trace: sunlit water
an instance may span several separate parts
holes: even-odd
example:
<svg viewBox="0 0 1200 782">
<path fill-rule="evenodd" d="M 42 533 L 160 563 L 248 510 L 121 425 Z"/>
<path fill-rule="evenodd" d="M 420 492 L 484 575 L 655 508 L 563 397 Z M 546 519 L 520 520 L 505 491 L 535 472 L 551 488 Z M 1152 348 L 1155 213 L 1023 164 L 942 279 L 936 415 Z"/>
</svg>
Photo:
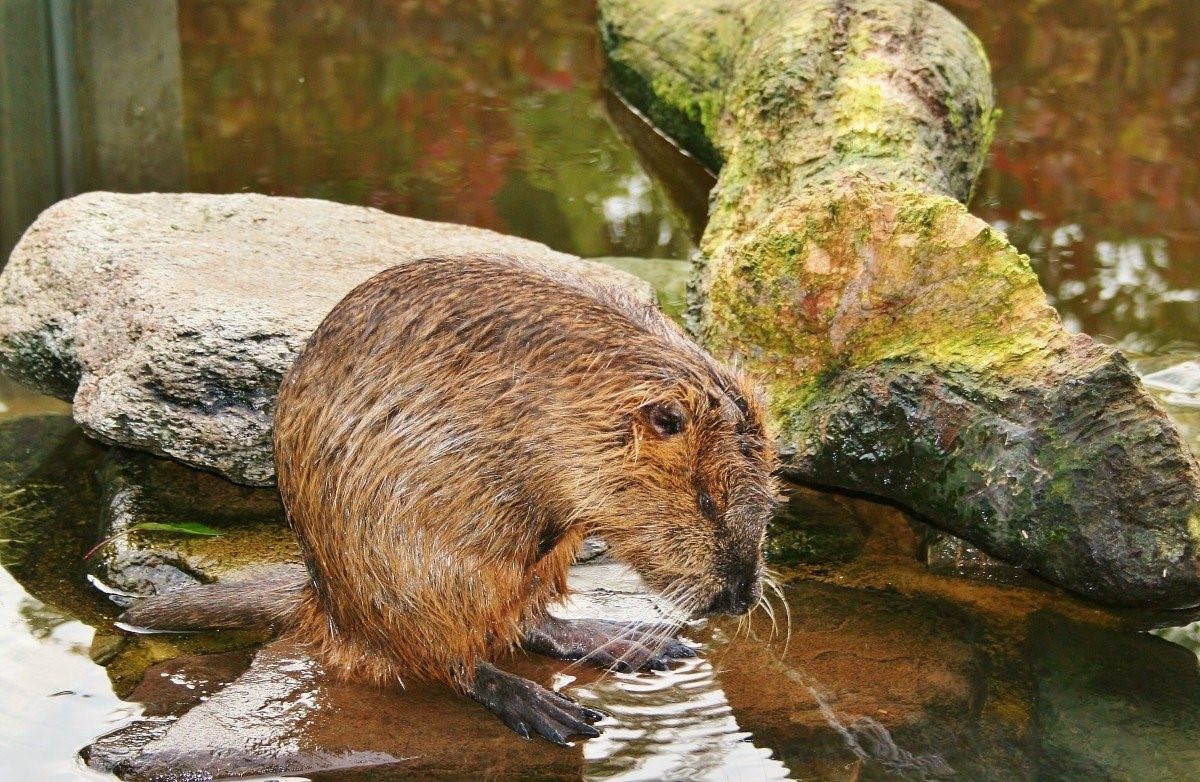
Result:
<svg viewBox="0 0 1200 782">
<path fill-rule="evenodd" d="M 710 661 L 703 656 L 679 661 L 671 670 L 644 674 L 613 673 L 593 683 L 570 690 L 582 702 L 612 715 L 601 723 L 605 730 L 602 736 L 583 745 L 587 779 L 632 782 L 663 779 L 734 780 L 780 780 L 790 778 L 789 770 L 772 756 L 771 748 L 756 747 L 750 734 L 740 729 Z M 560 613 L 567 617 L 603 616 L 620 621 L 681 621 L 665 604 L 637 592 L 643 588 L 635 574 L 617 564 L 603 564 L 577 570 L 571 584 L 578 594 Z"/>
<path fill-rule="evenodd" d="M 140 714 L 140 706 L 116 698 L 104 669 L 91 661 L 89 652 L 94 632 L 91 627 L 30 597 L 7 572 L 0 568 L 0 687 L 0 733 L 4 742 L 3 778 L 15 780 L 63 780 L 95 775 L 85 772 L 74 754 L 99 734 L 119 727 Z"/>
<path fill-rule="evenodd" d="M 694 250 L 706 179 L 683 160 L 656 169 L 628 143 L 629 120 L 604 99 L 592 3 L 527 0 L 505 4 L 181 0 L 179 14 L 183 147 L 190 190 L 220 192 L 249 191 L 328 198 L 430 219 L 452 220 L 522 235 L 579 255 L 687 259 Z M 839 521 L 869 528 L 867 552 L 844 568 L 818 568 L 813 577 L 886 593 L 899 583 L 921 595 L 939 595 L 928 615 L 964 613 L 982 628 L 963 636 L 959 669 L 923 662 L 928 677 L 915 695 L 893 681 L 855 681 L 854 650 L 832 648 L 798 664 L 776 641 L 749 646 L 726 627 L 689 629 L 706 654 L 663 673 L 585 677 L 564 667 L 557 682 L 611 715 L 602 738 L 576 744 L 583 779 L 672 779 L 1180 779 L 1200 777 L 1200 764 L 1189 754 L 1200 709 L 1194 661 L 1181 661 L 1177 647 L 1200 653 L 1196 623 L 1154 630 L 1172 647 L 1131 626 L 1034 589 L 938 580 L 895 553 L 913 542 L 895 510 L 838 499 Z M 1200 438 L 1200 133 L 1200 26 L 1190 0 L 983 3 L 954 0 L 946 4 L 980 35 L 991 58 L 1003 115 L 992 154 L 971 206 L 1025 251 L 1068 327 L 1120 345 L 1194 446 Z M 94 776 L 75 757 L 92 739 L 139 718 L 140 705 L 117 697 L 108 674 L 90 658 L 98 620 L 38 600 L 6 572 L 0 572 L 0 736 L 5 750 L 0 779 L 65 779 Z M 0 422 L 63 407 L 0 383 Z M 939 627 L 927 617 L 896 631 L 914 645 Z M 753 705 L 790 686 L 790 708 L 758 714 Z M 863 641 L 885 670 L 919 653 L 901 644 L 894 659 Z M 793 623 L 815 645 L 827 629 L 799 612 Z M 910 720 L 895 719 L 904 699 L 918 703 Z M 890 604 L 872 624 L 884 625 L 902 610 Z M 849 601 L 849 614 L 879 610 Z M 825 664 L 825 680 L 808 669 Z"/>
</svg>

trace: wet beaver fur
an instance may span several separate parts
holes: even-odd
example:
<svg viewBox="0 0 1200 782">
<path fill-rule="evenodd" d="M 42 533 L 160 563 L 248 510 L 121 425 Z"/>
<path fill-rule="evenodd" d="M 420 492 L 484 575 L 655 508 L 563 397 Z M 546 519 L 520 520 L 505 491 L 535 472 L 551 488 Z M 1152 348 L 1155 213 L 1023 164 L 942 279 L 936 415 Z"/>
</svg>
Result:
<svg viewBox="0 0 1200 782">
<path fill-rule="evenodd" d="M 274 424 L 279 492 L 308 566 L 254 584 L 199 587 L 146 600 L 121 617 L 128 624 L 169 629 L 272 623 L 280 625 L 335 675 L 387 685 L 417 678 L 441 680 L 479 701 L 526 738 L 532 730 L 561 745 L 572 734 L 595 736 L 598 713 L 492 665 L 497 654 L 517 646 L 564 659 L 586 658 L 607 668 L 663 668 L 669 659 L 693 654 L 669 626 L 557 619 L 546 608 L 567 595 L 567 571 L 583 537 L 595 533 L 685 614 L 746 613 L 761 597 L 763 535 L 775 498 L 775 455 L 766 433 L 760 396 L 745 378 L 717 363 L 656 309 L 620 289 L 503 255 L 425 259 L 388 269 L 354 289 L 325 317 L 282 382 Z"/>
</svg>

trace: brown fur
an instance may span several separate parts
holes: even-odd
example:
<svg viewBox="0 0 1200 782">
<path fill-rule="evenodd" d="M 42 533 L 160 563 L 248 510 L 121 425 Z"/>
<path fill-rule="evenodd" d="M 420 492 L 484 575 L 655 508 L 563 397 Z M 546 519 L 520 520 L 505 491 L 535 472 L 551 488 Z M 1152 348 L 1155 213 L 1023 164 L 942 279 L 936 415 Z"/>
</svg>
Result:
<svg viewBox="0 0 1200 782">
<path fill-rule="evenodd" d="M 567 570 L 584 535 L 598 533 L 654 587 L 698 614 L 732 582 L 760 576 L 762 535 L 775 495 L 773 452 L 765 433 L 760 398 L 744 378 L 720 366 L 658 311 L 619 289 L 591 283 L 530 263 L 496 255 L 414 261 L 385 271 L 348 293 L 318 328 L 281 385 L 276 416 L 275 445 L 280 494 L 307 561 L 312 588 L 303 591 L 288 630 L 334 674 L 381 684 L 418 678 L 442 680 L 466 691 L 477 664 L 519 643 L 524 628 L 567 592 Z M 663 410 L 682 415 L 682 431 L 673 433 Z M 714 500 L 706 515 L 699 502 L 702 491 Z"/>
<path fill-rule="evenodd" d="M 159 631 L 185 631 L 279 626 L 287 623 L 295 614 L 309 581 L 303 565 L 281 565 L 261 572 L 253 579 L 223 581 L 212 584 L 190 586 L 140 599 L 119 617 L 119 621 L 134 628 L 152 628 Z"/>
</svg>

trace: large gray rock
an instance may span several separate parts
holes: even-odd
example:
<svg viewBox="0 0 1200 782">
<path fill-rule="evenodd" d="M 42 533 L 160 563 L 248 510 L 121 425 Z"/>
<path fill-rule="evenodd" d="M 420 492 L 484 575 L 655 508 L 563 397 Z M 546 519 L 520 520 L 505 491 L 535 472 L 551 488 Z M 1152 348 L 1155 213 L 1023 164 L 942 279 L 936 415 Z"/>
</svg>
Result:
<svg viewBox="0 0 1200 782">
<path fill-rule="evenodd" d="M 0 370 L 38 389 L 73 402 L 75 419 L 92 437 L 169 456 L 251 485 L 270 485 L 274 476 L 271 449 L 272 406 L 277 386 L 305 340 L 329 310 L 356 285 L 390 265 L 427 256 L 485 252 L 513 254 L 633 288 L 650 300 L 650 286 L 623 272 L 550 250 L 545 245 L 476 228 L 392 216 L 377 210 L 322 201 L 243 194 L 234 195 L 89 193 L 59 203 L 44 212 L 19 242 L 0 278 Z"/>
</svg>

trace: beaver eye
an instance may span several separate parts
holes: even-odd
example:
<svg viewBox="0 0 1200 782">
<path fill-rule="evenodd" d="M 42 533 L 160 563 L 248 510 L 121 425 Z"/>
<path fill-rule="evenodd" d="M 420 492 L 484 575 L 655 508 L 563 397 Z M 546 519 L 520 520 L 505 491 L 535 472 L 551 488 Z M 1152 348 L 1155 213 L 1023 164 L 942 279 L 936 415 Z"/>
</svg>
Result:
<svg viewBox="0 0 1200 782">
<path fill-rule="evenodd" d="M 649 427 L 660 437 L 669 437 L 679 434 L 684 430 L 686 423 L 686 415 L 681 405 L 673 401 L 665 401 L 651 404 L 644 408 L 644 417 Z"/>
<path fill-rule="evenodd" d="M 698 504 L 703 515 L 711 519 L 715 520 L 717 516 L 717 510 L 714 502 L 710 495 L 706 492 L 700 492 L 698 498 Z"/>
</svg>

